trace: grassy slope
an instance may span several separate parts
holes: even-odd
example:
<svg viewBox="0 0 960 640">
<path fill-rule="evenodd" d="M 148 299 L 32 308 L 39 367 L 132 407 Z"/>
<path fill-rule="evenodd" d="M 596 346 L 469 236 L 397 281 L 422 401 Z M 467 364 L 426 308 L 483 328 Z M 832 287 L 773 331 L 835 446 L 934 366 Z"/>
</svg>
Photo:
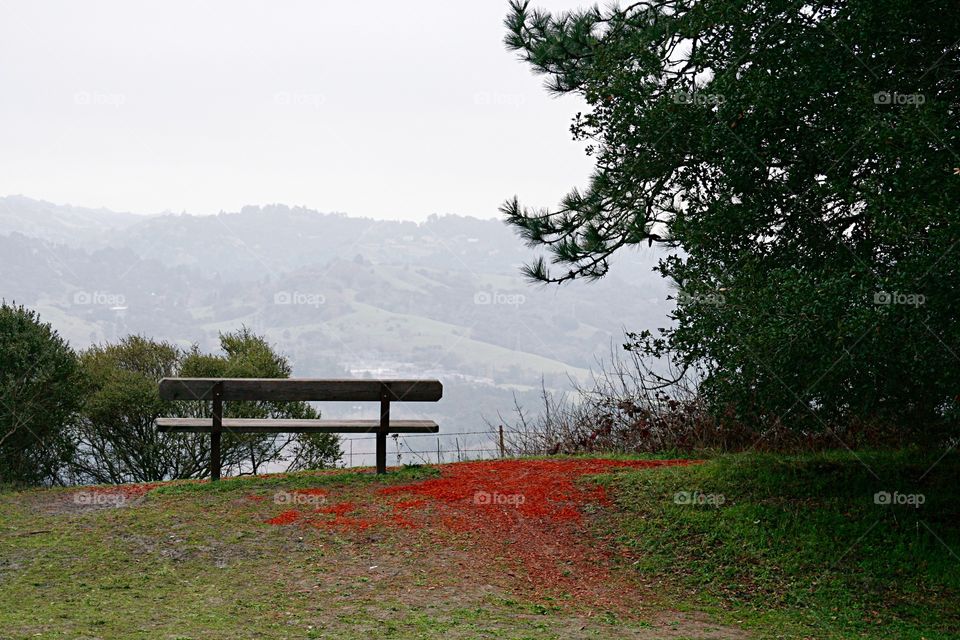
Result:
<svg viewBox="0 0 960 640">
<path fill-rule="evenodd" d="M 0 494 L 0 637 L 204 638 L 369 637 L 374 630 L 387 637 L 604 638 L 702 637 L 696 633 L 662 634 L 645 620 L 629 622 L 601 615 L 588 619 L 536 602 L 523 602 L 489 586 L 497 577 L 458 574 L 455 568 L 467 549 L 455 535 L 441 545 L 417 531 L 373 531 L 358 538 L 323 530 L 262 525 L 279 507 L 245 497 L 304 487 L 326 486 L 341 499 L 366 500 L 380 483 L 407 482 L 438 473 L 432 468 L 407 468 L 384 479 L 354 472 L 229 480 L 216 485 L 178 484 L 154 490 L 135 507 L 76 513 L 54 509 L 63 489 Z M 616 508 L 594 522 L 600 533 L 612 533 L 626 549 L 619 561 L 625 571 L 634 571 L 662 597 L 659 609 L 707 610 L 726 622 L 750 628 L 761 638 L 955 638 L 960 629 L 960 512 L 953 489 L 960 456 L 948 455 L 919 482 L 934 459 L 904 454 L 860 454 L 863 464 L 848 454 L 784 457 L 755 455 L 721 456 L 702 465 L 614 474 L 597 478 L 614 490 Z M 927 502 L 919 508 L 874 505 L 877 490 L 924 493 Z M 724 495 L 722 507 L 674 504 L 676 491 Z"/>
<path fill-rule="evenodd" d="M 340 499 L 369 500 L 383 484 L 408 482 L 437 474 L 436 469 L 410 467 L 382 478 L 354 472 L 226 480 L 217 485 L 182 483 L 156 489 L 134 506 L 77 513 L 61 511 L 69 492 L 59 489 L 0 494 L 0 638 L 168 638 L 172 639 L 271 638 L 479 638 L 551 639 L 575 636 L 613 640 L 630 627 L 646 634 L 650 623 L 640 621 L 624 625 L 612 616 L 586 621 L 577 615 L 563 614 L 549 602 L 528 602 L 512 597 L 489 576 L 457 572 L 461 555 L 472 551 L 453 535 L 440 546 L 423 531 L 379 530 L 358 534 L 262 523 L 282 509 L 268 500 L 272 492 L 322 486 Z M 266 501 L 250 502 L 250 495 L 266 496 Z"/>
<path fill-rule="evenodd" d="M 960 464 L 960 455 L 950 454 L 934 465 L 940 454 L 833 453 L 824 455 L 788 457 L 756 454 L 723 456 L 698 466 L 612 476 L 602 479 L 616 491 L 619 513 L 606 524 L 627 548 L 637 571 L 655 578 L 676 599 L 772 637 L 851 638 L 960 638 L 960 507 L 955 490 Z M 923 494 L 926 500 L 920 507 L 875 505 L 874 494 L 879 491 Z M 726 498 L 721 506 L 675 504 L 676 492 L 693 492 Z"/>
</svg>

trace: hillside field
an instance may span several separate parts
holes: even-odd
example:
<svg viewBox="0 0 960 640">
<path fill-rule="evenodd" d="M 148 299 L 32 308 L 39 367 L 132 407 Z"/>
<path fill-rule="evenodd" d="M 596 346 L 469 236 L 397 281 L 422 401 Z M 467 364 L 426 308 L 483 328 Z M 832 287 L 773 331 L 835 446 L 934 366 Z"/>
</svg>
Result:
<svg viewBox="0 0 960 640">
<path fill-rule="evenodd" d="M 788 456 L 752 454 L 725 455 L 706 460 L 613 458 L 535 458 L 405 467 L 378 478 L 368 470 L 339 470 L 228 479 L 219 483 L 189 482 L 0 492 L 0 638 L 531 638 L 955 638 L 960 631 L 960 518 L 953 485 L 960 463 L 955 453 L 937 459 L 903 452 Z"/>
</svg>

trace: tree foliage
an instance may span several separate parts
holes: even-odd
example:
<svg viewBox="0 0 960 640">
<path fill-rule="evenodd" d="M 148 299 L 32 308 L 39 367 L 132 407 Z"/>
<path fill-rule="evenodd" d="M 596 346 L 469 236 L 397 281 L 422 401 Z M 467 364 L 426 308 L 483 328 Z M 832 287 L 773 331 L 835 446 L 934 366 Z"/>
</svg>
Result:
<svg viewBox="0 0 960 640">
<path fill-rule="evenodd" d="M 143 482 L 168 479 L 201 477 L 206 471 L 209 449 L 204 436 L 187 434 L 159 434 L 153 421 L 163 415 L 177 415 L 178 409 L 176 403 L 160 400 L 157 383 L 164 377 L 177 375 L 183 355 L 181 348 L 166 342 L 157 342 L 141 336 L 128 336 L 113 344 L 95 346 L 80 354 L 81 365 L 91 383 L 91 390 L 77 426 L 78 454 L 71 468 L 75 481 L 101 483 Z"/>
<path fill-rule="evenodd" d="M 2 302 L 0 306 L 0 483 L 49 484 L 60 482 L 62 467 L 73 457 L 74 443 L 71 437 L 71 426 L 82 402 L 85 385 L 74 352 L 49 324 L 41 322 L 36 313 L 23 307 Z"/>
<path fill-rule="evenodd" d="M 117 343 L 93 347 L 81 355 L 82 366 L 93 386 L 78 425 L 79 454 L 72 467 L 76 481 L 112 483 L 205 477 L 209 472 L 209 436 L 202 434 L 157 433 L 154 421 L 159 416 L 210 417 L 212 408 L 209 403 L 164 401 L 159 398 L 158 383 L 164 376 L 288 378 L 292 370 L 286 359 L 275 352 L 265 339 L 245 329 L 220 335 L 222 354 L 203 354 L 196 345 L 186 351 L 175 345 L 138 336 L 126 337 Z M 316 468 L 334 464 L 340 458 L 339 439 L 333 434 L 287 436 L 266 434 L 235 435 L 226 433 L 222 442 L 221 459 L 227 471 L 234 474 L 262 472 L 267 464 L 284 462 L 289 469 Z M 261 418 L 311 418 L 319 415 L 308 404 L 296 402 L 278 403 L 225 402 L 225 416 L 230 417 Z"/>
<path fill-rule="evenodd" d="M 550 282 L 603 277 L 614 253 L 626 247 L 655 244 L 667 249 L 657 269 L 678 286 L 677 304 L 671 328 L 632 335 L 628 347 L 702 370 L 702 392 L 716 412 L 761 427 L 849 430 L 865 424 L 894 425 L 900 432 L 956 428 L 960 346 L 956 290 L 960 284 L 960 217 L 956 211 L 960 195 L 960 84 L 960 15 L 949 2 L 842 0 L 808 3 L 784 0 L 656 0 L 603 10 L 595 8 L 553 15 L 514 0 L 506 22 L 506 45 L 546 78 L 549 91 L 582 95 L 589 109 L 575 117 L 571 129 L 597 164 L 585 190 L 572 190 L 555 210 L 524 207 L 514 198 L 503 205 L 504 216 L 531 245 L 547 249 L 553 266 L 539 257 L 526 270 L 531 279 Z"/>
<path fill-rule="evenodd" d="M 228 434 L 223 437 L 221 457 L 224 466 L 232 473 L 259 473 L 265 464 L 279 460 L 285 460 L 290 470 L 327 467 L 335 464 L 342 454 L 337 436 L 331 433 L 283 435 L 277 436 L 266 434 Z M 243 327 L 239 331 L 220 334 L 221 355 L 206 355 L 194 347 L 184 359 L 181 372 L 183 377 L 264 378 L 288 378 L 293 370 L 287 358 L 277 353 L 264 338 Z M 309 419 L 318 418 L 320 414 L 305 402 L 286 402 L 246 401 L 225 403 L 225 417 Z M 211 415 L 212 404 L 206 403 L 198 409 L 205 418 Z"/>
</svg>

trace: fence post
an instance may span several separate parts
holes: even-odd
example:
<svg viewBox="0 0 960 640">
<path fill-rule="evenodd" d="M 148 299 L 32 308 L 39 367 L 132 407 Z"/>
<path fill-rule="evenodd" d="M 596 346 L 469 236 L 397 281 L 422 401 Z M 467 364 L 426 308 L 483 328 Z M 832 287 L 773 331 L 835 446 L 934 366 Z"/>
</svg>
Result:
<svg viewBox="0 0 960 640">
<path fill-rule="evenodd" d="M 499 425 L 499 441 L 500 457 L 503 458 L 505 457 L 505 453 L 504 434 L 503 425 Z"/>
</svg>

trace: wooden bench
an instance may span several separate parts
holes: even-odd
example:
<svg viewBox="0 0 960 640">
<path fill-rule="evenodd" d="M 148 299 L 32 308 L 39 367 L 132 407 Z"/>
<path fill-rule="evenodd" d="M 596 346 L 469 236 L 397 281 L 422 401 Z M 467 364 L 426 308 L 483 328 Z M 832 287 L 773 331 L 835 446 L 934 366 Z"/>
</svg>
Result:
<svg viewBox="0 0 960 640">
<path fill-rule="evenodd" d="M 211 433 L 210 476 L 215 482 L 220 476 L 220 449 L 222 433 L 303 433 L 320 432 L 376 434 L 376 470 L 378 474 L 386 473 L 386 438 L 389 433 L 436 433 L 440 430 L 436 422 L 425 420 L 390 420 L 390 403 L 403 401 L 434 402 L 442 398 L 442 384 L 436 380 L 311 379 L 298 378 L 275 379 L 165 378 L 159 384 L 160 399 L 182 401 L 212 401 L 212 418 L 158 418 L 155 423 L 159 432 Z M 380 401 L 380 420 L 259 419 L 223 418 L 223 403 L 232 401 L 344 401 L 349 402 Z"/>
</svg>

